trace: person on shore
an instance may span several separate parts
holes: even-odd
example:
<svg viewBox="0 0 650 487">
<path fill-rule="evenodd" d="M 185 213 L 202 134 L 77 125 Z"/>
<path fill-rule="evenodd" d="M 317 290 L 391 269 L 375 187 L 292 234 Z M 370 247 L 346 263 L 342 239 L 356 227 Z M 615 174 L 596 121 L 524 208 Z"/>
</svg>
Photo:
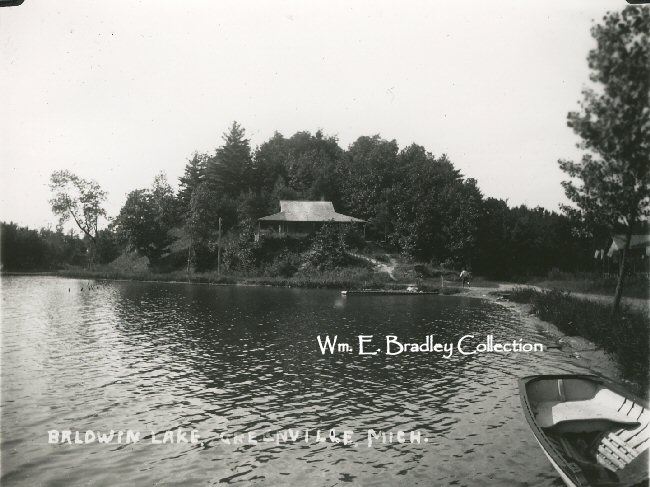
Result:
<svg viewBox="0 0 650 487">
<path fill-rule="evenodd" d="M 462 287 L 464 288 L 467 283 L 468 288 L 469 287 L 471 274 L 467 270 L 463 269 L 460 274 L 460 277 L 462 281 Z"/>
</svg>

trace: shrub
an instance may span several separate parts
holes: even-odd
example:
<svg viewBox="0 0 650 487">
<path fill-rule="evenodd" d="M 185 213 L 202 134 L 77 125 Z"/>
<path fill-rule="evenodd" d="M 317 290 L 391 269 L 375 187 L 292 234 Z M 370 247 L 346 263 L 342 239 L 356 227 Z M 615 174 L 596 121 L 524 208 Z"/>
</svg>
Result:
<svg viewBox="0 0 650 487">
<path fill-rule="evenodd" d="M 285 252 L 276 258 L 266 269 L 266 274 L 272 277 L 291 277 L 297 272 L 301 264 L 301 260 L 299 255 L 289 252 Z"/>
<path fill-rule="evenodd" d="M 237 236 L 226 247 L 223 256 L 223 261 L 225 269 L 230 270 L 241 270 L 248 271 L 257 266 L 259 255 L 259 243 L 255 241 L 255 230 L 252 222 L 243 222 L 240 226 Z"/>
<path fill-rule="evenodd" d="M 312 239 L 310 248 L 306 255 L 306 263 L 315 268 L 321 270 L 331 269 L 344 266 L 349 262 L 348 247 L 346 240 L 348 230 L 346 226 L 342 226 L 332 222 L 328 222 L 321 227 L 319 231 L 315 233 Z"/>
</svg>

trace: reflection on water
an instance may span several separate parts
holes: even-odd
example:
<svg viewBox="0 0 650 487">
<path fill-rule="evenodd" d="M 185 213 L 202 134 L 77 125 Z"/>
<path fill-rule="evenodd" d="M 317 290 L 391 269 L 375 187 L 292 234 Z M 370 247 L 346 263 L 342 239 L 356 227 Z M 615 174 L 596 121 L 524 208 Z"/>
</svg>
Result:
<svg viewBox="0 0 650 487">
<path fill-rule="evenodd" d="M 558 349 L 536 354 L 487 354 L 446 358 L 436 353 L 366 356 L 349 353 L 322 356 L 315 336 L 328 334 L 356 344 L 357 336 L 395 334 L 405 340 L 422 342 L 431 333 L 440 342 L 456 341 L 465 334 L 538 342 L 546 340 L 507 309 L 478 299 L 438 296 L 341 296 L 336 291 L 200 286 L 158 283 L 99 282 L 90 290 L 87 281 L 40 277 L 7 277 L 2 282 L 2 485 L 207 485 L 223 483 L 273 485 L 562 485 L 528 430 L 520 410 L 516 377 L 537 373 L 586 371 Z M 365 440 L 367 429 L 418 431 L 429 443 L 375 443 L 370 449 L 363 440 L 355 446 L 300 441 L 283 443 L 225 444 L 219 434 L 277 431 L 290 428 L 353 430 L 356 438 Z M 48 445 L 48 430 L 131 430 L 141 432 L 140 442 L 127 444 Z M 202 444 L 151 444 L 151 434 L 181 428 L 198 430 Z"/>
</svg>

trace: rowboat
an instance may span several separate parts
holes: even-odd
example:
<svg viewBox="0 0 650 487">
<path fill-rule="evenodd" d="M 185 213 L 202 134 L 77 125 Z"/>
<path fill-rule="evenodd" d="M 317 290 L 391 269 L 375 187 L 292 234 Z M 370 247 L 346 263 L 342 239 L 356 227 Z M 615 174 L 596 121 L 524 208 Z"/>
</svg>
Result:
<svg viewBox="0 0 650 487">
<path fill-rule="evenodd" d="M 519 379 L 520 397 L 525 417 L 538 443 L 567 486 L 571 487 L 594 486 L 627 486 L 648 485 L 648 450 L 650 443 L 650 414 L 647 403 L 623 391 L 615 385 L 599 377 L 588 375 L 537 375 Z"/>
</svg>

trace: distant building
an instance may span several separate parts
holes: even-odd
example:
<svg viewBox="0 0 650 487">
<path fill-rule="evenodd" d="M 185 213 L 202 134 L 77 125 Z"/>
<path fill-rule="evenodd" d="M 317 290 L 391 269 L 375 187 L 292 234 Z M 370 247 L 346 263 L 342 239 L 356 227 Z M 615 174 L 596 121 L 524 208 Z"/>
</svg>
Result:
<svg viewBox="0 0 650 487">
<path fill-rule="evenodd" d="M 630 236 L 631 237 L 629 249 L 635 251 L 640 254 L 650 255 L 650 235 L 640 234 Z M 611 258 L 614 254 L 623 250 L 625 246 L 626 239 L 625 235 L 614 235 L 612 238 L 612 242 L 607 254 Z"/>
<path fill-rule="evenodd" d="M 260 218 L 258 222 L 258 235 L 277 236 L 304 236 L 314 232 L 327 222 L 333 222 L 341 224 L 360 224 L 366 221 L 336 212 L 331 201 L 298 201 L 280 200 L 280 212 Z"/>
<path fill-rule="evenodd" d="M 632 273 L 641 272 L 647 273 L 650 268 L 649 264 L 650 252 L 650 235 L 646 234 L 636 234 L 631 236 L 630 244 L 628 254 L 628 265 Z M 614 262 L 618 262 L 625 246 L 626 239 L 625 235 L 614 235 L 612 238 L 612 243 L 607 253 L 608 257 L 613 258 Z"/>
<path fill-rule="evenodd" d="M 632 234 L 627 259 L 627 268 L 630 273 L 650 273 L 650 234 Z M 598 263 L 596 268 L 601 268 L 605 274 L 618 271 L 618 266 L 625 246 L 626 236 L 621 234 L 611 236 L 611 243 L 608 247 L 595 250 L 594 257 Z"/>
</svg>

